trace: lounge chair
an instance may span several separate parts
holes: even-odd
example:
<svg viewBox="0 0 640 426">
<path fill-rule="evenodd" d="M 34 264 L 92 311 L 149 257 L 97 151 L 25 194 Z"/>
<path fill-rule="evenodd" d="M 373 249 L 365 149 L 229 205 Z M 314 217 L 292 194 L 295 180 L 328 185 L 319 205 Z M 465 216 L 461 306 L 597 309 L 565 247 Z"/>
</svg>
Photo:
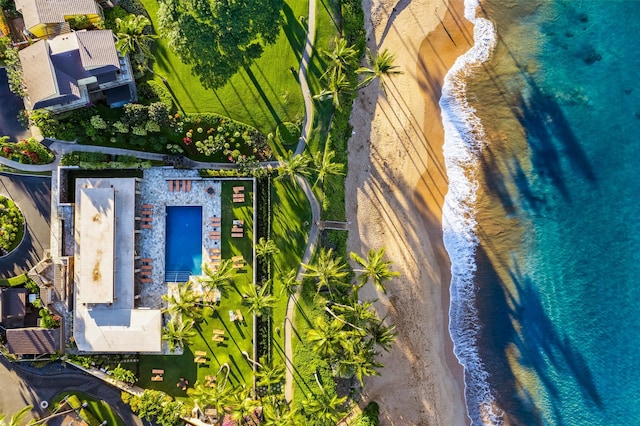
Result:
<svg viewBox="0 0 640 426">
<path fill-rule="evenodd" d="M 238 194 L 244 191 L 244 186 L 237 186 L 233 187 L 234 194 Z"/>
<path fill-rule="evenodd" d="M 142 266 L 141 264 L 141 269 L 146 271 L 150 271 L 154 268 L 153 267 L 152 265 L 144 264 Z"/>
<path fill-rule="evenodd" d="M 219 329 L 213 329 L 212 331 L 213 335 L 223 335 L 225 334 L 225 330 Z"/>
<path fill-rule="evenodd" d="M 153 207 L 153 205 L 151 204 L 142 204 L 141 208 L 144 209 L 152 209 Z"/>
<path fill-rule="evenodd" d="M 229 310 L 229 317 L 231 322 L 232 320 L 232 322 L 237 320 L 236 314 L 233 310 Z"/>
<path fill-rule="evenodd" d="M 244 322 L 244 318 L 240 310 L 238 309 L 236 309 L 236 319 L 240 322 Z"/>
<path fill-rule="evenodd" d="M 224 336 L 220 335 L 215 335 L 212 337 L 212 341 L 219 343 L 224 342 L 225 339 Z"/>
<path fill-rule="evenodd" d="M 232 233 L 231 236 L 233 238 L 239 238 L 243 237 L 243 233 Z"/>
<path fill-rule="evenodd" d="M 206 357 L 207 353 L 204 351 L 195 351 L 194 354 L 195 355 L 198 357 Z"/>
<path fill-rule="evenodd" d="M 153 218 L 149 217 L 142 217 L 141 220 L 143 222 L 152 222 L 153 220 Z"/>
<path fill-rule="evenodd" d="M 161 375 L 156 375 L 151 377 L 151 381 L 156 382 L 156 381 L 160 382 L 163 381 L 163 376 Z"/>
<path fill-rule="evenodd" d="M 187 189 L 185 190 L 190 191 L 191 191 L 191 181 L 187 181 L 186 184 L 187 182 Z"/>
<path fill-rule="evenodd" d="M 152 372 L 152 374 L 158 375 L 156 374 L 162 375 L 164 374 L 164 370 L 162 369 L 153 369 Z"/>
<path fill-rule="evenodd" d="M 146 229 L 152 229 L 152 224 L 150 223 L 142 223 L 141 226 L 141 228 Z"/>
<path fill-rule="evenodd" d="M 146 263 L 152 263 L 152 258 L 143 258 L 142 257 L 141 262 Z"/>
<path fill-rule="evenodd" d="M 169 187 L 169 191 L 172 192 L 174 191 L 174 182 L 173 180 L 169 180 L 168 183 Z"/>
<path fill-rule="evenodd" d="M 150 278 L 142 278 L 139 280 L 143 283 L 151 283 L 152 281 L 152 279 Z"/>
</svg>

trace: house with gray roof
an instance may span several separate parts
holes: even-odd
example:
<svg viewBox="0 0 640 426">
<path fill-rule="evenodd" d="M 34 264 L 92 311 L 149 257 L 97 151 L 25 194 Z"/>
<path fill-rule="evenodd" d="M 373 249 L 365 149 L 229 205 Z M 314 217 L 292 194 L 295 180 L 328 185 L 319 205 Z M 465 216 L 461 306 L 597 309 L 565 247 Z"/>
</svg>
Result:
<svg viewBox="0 0 640 426">
<path fill-rule="evenodd" d="M 15 355 L 38 355 L 53 354 L 60 350 L 61 334 L 61 329 L 47 329 L 36 327 L 29 328 L 7 329 L 6 334 L 7 341 L 6 346 L 9 352 Z"/>
<path fill-rule="evenodd" d="M 115 47 L 115 39 L 111 30 L 88 30 L 67 33 L 48 39 L 42 39 L 20 51 L 19 56 L 23 71 L 23 79 L 27 94 L 25 104 L 28 110 L 43 109 L 58 113 L 86 106 L 103 99 L 113 108 L 136 100 L 135 84 L 129 60 L 118 53 Z"/>
<path fill-rule="evenodd" d="M 26 312 L 26 300 L 28 291 L 24 288 L 2 288 L 0 291 L 0 323 L 6 328 L 22 327 L 24 324 L 24 320 Z"/>
</svg>

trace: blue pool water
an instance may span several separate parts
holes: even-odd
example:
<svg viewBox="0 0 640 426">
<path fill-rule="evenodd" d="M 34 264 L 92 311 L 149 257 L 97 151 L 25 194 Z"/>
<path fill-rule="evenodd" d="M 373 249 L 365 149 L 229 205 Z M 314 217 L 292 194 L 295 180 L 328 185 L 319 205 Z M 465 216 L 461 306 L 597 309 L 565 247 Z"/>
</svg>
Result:
<svg viewBox="0 0 640 426">
<path fill-rule="evenodd" d="M 485 30 L 480 41 L 495 40 L 487 62 L 480 66 L 469 60 L 471 72 L 458 74 L 467 82 L 463 94 L 444 87 L 448 97 L 441 101 L 448 131 L 445 146 L 450 181 L 449 210 L 445 211 L 445 238 L 453 266 L 451 330 L 458 358 L 464 364 L 467 404 L 474 424 L 536 425 L 640 425 L 640 383 L 636 376 L 640 361 L 639 277 L 640 273 L 640 168 L 636 163 L 640 153 L 640 90 L 637 83 L 640 58 L 634 44 L 640 31 L 640 2 L 585 0 L 482 0 L 479 16 L 490 18 L 493 28 L 478 19 L 476 28 Z M 481 48 L 471 59 L 484 59 Z M 478 0 L 465 0 L 468 5 L 478 4 Z"/>
<path fill-rule="evenodd" d="M 200 275 L 202 271 L 201 269 L 202 259 L 202 208 L 199 206 L 168 206 L 166 209 L 166 259 L 165 263 L 166 277 L 166 281 L 175 281 L 175 273 L 179 272 L 183 274 L 188 271 L 191 275 Z M 183 277 L 177 281 L 184 281 Z"/>
</svg>

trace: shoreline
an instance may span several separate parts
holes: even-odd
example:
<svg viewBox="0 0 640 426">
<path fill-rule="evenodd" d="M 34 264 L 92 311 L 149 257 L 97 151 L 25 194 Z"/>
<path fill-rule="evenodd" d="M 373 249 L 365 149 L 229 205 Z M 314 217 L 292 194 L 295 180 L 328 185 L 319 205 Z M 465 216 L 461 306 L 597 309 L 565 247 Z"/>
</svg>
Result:
<svg viewBox="0 0 640 426">
<path fill-rule="evenodd" d="M 450 270 L 449 258 L 443 243 L 442 210 L 448 188 L 443 154 L 444 130 L 440 115 L 439 100 L 445 74 L 459 56 L 468 50 L 473 31 L 473 26 L 462 18 L 464 7 L 463 0 L 454 0 L 446 4 L 439 0 L 414 0 L 410 2 L 387 0 L 365 0 L 363 4 L 369 48 L 374 52 L 389 48 L 403 74 L 387 78 L 387 96 L 383 94 L 377 82 L 361 90 L 354 104 L 351 121 L 355 133 L 349 143 L 349 171 L 346 180 L 349 229 L 348 250 L 364 254 L 370 248 L 387 247 L 386 256 L 402 276 L 387 285 L 387 295 L 378 293 L 370 285 L 363 288 L 363 297 L 377 299 L 376 309 L 397 326 L 397 340 L 391 352 L 380 354 L 380 360 L 385 366 L 380 377 L 367 378 L 362 402 L 375 401 L 380 404 L 380 424 L 422 424 L 455 425 L 469 424 L 464 397 L 463 369 L 456 359 L 448 329 Z"/>
</svg>

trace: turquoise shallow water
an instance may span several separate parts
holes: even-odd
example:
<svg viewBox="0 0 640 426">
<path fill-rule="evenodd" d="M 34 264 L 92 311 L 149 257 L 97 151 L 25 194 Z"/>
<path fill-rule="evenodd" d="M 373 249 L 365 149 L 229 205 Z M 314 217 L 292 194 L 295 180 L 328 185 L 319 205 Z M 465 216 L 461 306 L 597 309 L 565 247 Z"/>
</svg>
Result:
<svg viewBox="0 0 640 426">
<path fill-rule="evenodd" d="M 640 165 L 640 58 L 636 46 L 640 31 L 640 1 L 555 0 L 521 2 L 485 1 L 485 15 L 494 23 L 502 49 L 494 52 L 516 62 L 521 72 L 502 72 L 499 58 L 492 58 L 497 64 L 483 78 L 501 89 L 482 92 L 484 85 L 470 83 L 466 98 L 477 111 L 487 135 L 485 142 L 495 163 L 504 165 L 501 174 L 480 177 L 493 188 L 478 196 L 475 231 L 480 243 L 475 253 L 476 271 L 469 270 L 475 289 L 472 297 L 459 297 L 464 267 L 456 268 L 456 256 L 448 245 L 454 267 L 452 315 L 465 318 L 451 323 L 458 357 L 466 367 L 467 403 L 475 424 L 485 423 L 583 425 L 640 425 L 640 382 L 637 378 L 640 365 Z M 499 232 L 483 232 L 493 226 L 497 210 L 520 226 L 501 228 Z M 506 118 L 488 110 L 509 104 L 512 116 Z M 517 233 L 517 245 L 508 245 L 509 233 Z M 489 420 L 488 409 L 496 416 Z M 509 259 L 502 264 L 496 258 Z"/>
</svg>

